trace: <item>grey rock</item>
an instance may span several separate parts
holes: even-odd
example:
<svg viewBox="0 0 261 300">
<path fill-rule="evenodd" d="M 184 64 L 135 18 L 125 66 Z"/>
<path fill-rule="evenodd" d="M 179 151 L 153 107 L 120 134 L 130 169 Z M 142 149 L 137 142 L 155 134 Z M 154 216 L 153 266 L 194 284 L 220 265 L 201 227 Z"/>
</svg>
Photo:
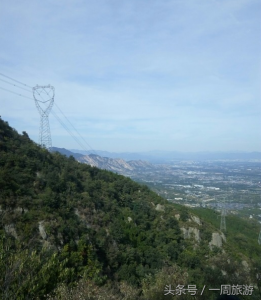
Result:
<svg viewBox="0 0 261 300">
<path fill-rule="evenodd" d="M 194 237 L 197 242 L 201 241 L 200 240 L 200 233 L 199 229 L 192 227 L 190 227 L 187 229 L 183 227 L 181 229 L 182 233 L 183 231 L 184 239 L 188 239 Z"/>
<path fill-rule="evenodd" d="M 216 232 L 212 233 L 212 239 L 210 243 L 209 242 L 209 246 L 212 250 L 212 246 L 217 246 L 215 247 L 221 248 L 222 246 L 223 241 L 226 241 L 225 235 L 222 233 L 220 234 Z"/>
<path fill-rule="evenodd" d="M 154 208 L 158 211 L 164 211 L 165 209 L 163 205 L 157 204 L 156 208 Z"/>
<path fill-rule="evenodd" d="M 180 214 L 175 214 L 175 218 L 179 221 L 180 217 Z"/>
<path fill-rule="evenodd" d="M 43 240 L 46 240 L 47 238 L 47 233 L 46 232 L 43 223 L 44 225 L 44 221 L 40 221 L 39 224 L 38 228 L 39 226 L 39 232 Z"/>
<path fill-rule="evenodd" d="M 7 233 L 11 235 L 16 239 L 18 239 L 18 236 L 14 226 L 14 224 L 8 224 L 10 225 L 5 225 L 5 228 L 4 226 L 6 233 Z"/>
<path fill-rule="evenodd" d="M 200 220 L 199 217 L 195 216 L 191 216 L 191 218 L 193 221 L 199 225 L 202 225 Z"/>
</svg>

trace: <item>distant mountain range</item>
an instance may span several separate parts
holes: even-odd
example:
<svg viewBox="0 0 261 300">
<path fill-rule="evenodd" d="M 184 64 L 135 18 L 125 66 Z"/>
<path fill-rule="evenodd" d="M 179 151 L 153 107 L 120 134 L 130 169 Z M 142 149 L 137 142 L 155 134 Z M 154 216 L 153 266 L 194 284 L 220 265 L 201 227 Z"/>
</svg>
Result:
<svg viewBox="0 0 261 300">
<path fill-rule="evenodd" d="M 154 163 L 167 163 L 173 161 L 179 161 L 192 160 L 196 161 L 231 160 L 231 161 L 236 160 L 248 161 L 255 160 L 261 160 L 261 152 L 256 152 L 246 153 L 240 152 L 236 153 L 222 152 L 194 152 L 189 153 L 175 152 L 160 152 L 160 151 L 136 153 L 116 153 L 96 150 L 94 151 L 84 151 L 76 149 L 68 150 L 64 148 L 52 147 L 51 151 L 56 151 L 68 157 L 72 156 L 80 162 L 103 169 L 104 169 L 125 175 L 133 174 L 131 173 L 146 169 L 148 170 L 154 168 Z"/>
<path fill-rule="evenodd" d="M 71 149 L 72 152 L 77 153 L 88 155 L 91 154 L 95 154 L 104 157 L 115 158 L 119 158 L 123 159 L 127 161 L 132 160 L 143 160 L 148 161 L 152 163 L 163 163 L 178 160 L 193 160 L 197 161 L 210 160 L 261 160 L 261 152 L 235 152 L 237 151 L 231 152 L 189 152 L 167 151 L 155 151 L 134 153 L 130 152 L 125 152 L 119 153 L 111 152 L 96 150 L 85 151 L 76 149 Z"/>
<path fill-rule="evenodd" d="M 149 169 L 153 168 L 153 165 L 148 162 L 140 160 L 135 160 L 125 161 L 125 160 L 121 158 L 103 157 L 99 155 L 95 154 L 91 154 L 85 155 L 87 154 L 76 153 L 63 148 L 52 147 L 51 150 L 53 152 L 58 152 L 62 154 L 68 156 L 66 157 L 72 156 L 77 160 L 80 162 L 85 163 L 92 166 L 95 166 L 101 169 L 104 169 L 122 174 L 127 174 L 132 172 L 133 171 L 137 171 L 140 169 Z M 104 154 L 108 152 L 104 152 L 100 151 Z M 78 150 L 73 150 L 76 151 L 80 151 Z"/>
</svg>

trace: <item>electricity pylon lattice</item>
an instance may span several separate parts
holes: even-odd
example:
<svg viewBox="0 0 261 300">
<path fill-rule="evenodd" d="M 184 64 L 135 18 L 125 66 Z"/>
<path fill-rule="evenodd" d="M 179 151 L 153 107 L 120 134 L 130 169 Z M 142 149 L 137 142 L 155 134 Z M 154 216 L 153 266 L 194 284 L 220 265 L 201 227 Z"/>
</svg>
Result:
<svg viewBox="0 0 261 300">
<path fill-rule="evenodd" d="M 225 203 L 223 202 L 222 208 L 221 211 L 221 215 L 220 230 L 222 231 L 226 231 L 226 220 L 225 218 L 226 214 L 227 214 L 225 205 L 224 205 Z"/>
<path fill-rule="evenodd" d="M 54 103 L 54 98 L 55 92 L 54 87 L 50 86 L 51 85 L 43 86 L 38 86 L 34 87 L 33 88 L 33 94 L 36 106 L 38 110 L 41 117 L 40 123 L 39 136 L 39 144 L 44 148 L 48 149 L 53 146 L 52 145 L 51 135 L 49 123 L 49 114 L 51 110 Z"/>
<path fill-rule="evenodd" d="M 221 218 L 220 229 L 222 231 L 226 231 L 226 220 L 225 218 L 226 214 L 226 210 L 222 208 L 221 214 Z"/>
<path fill-rule="evenodd" d="M 261 230 L 260 228 L 259 238 L 258 236 L 258 242 L 260 246 L 261 244 Z M 260 198 L 261 200 L 261 196 L 260 194 Z"/>
</svg>

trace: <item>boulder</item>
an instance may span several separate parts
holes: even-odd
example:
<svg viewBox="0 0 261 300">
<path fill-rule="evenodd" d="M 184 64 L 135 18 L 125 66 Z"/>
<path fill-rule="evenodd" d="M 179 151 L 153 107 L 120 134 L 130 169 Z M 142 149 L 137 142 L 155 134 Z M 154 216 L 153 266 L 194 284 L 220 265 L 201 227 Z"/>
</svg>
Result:
<svg viewBox="0 0 261 300">
<path fill-rule="evenodd" d="M 39 224 L 38 229 L 39 227 L 39 232 L 43 240 L 46 240 L 47 238 L 47 233 L 46 232 L 43 223 L 44 225 L 44 221 L 41 221 L 37 224 Z"/>
<path fill-rule="evenodd" d="M 220 234 L 216 232 L 215 232 L 213 233 L 212 234 L 212 239 L 210 243 L 209 244 L 210 249 L 212 249 L 212 246 L 217 246 L 215 247 L 221 248 L 222 246 L 223 241 L 225 242 L 226 240 L 225 235 L 222 233 Z"/>
<path fill-rule="evenodd" d="M 191 216 L 191 218 L 193 221 L 199 225 L 202 225 L 200 220 L 199 217 L 195 216 Z"/>
<path fill-rule="evenodd" d="M 156 208 L 154 208 L 158 211 L 164 211 L 165 209 L 163 205 L 157 204 Z"/>
<path fill-rule="evenodd" d="M 183 227 L 181 229 L 182 233 L 183 231 L 184 239 L 188 239 L 192 237 L 194 237 L 197 242 L 201 241 L 200 240 L 200 233 L 199 229 L 192 227 L 190 227 L 187 229 Z"/>
</svg>

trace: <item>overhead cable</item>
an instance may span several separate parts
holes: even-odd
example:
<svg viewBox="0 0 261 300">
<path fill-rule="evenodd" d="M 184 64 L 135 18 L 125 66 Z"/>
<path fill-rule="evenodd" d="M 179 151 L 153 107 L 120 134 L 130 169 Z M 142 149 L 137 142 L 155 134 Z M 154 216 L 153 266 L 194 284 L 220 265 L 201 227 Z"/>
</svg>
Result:
<svg viewBox="0 0 261 300">
<path fill-rule="evenodd" d="M 31 100 L 35 100 L 34 99 L 27 96 L 22 95 L 17 93 L 4 88 L 0 87 L 0 89 L 4 90 L 17 95 L 22 97 L 27 98 Z"/>
<path fill-rule="evenodd" d="M 55 102 L 54 104 L 58 109 L 61 113 L 66 119 L 74 129 L 81 138 L 90 149 L 96 154 L 97 154 L 92 148 L 86 141 L 74 126 L 70 121 L 64 114 Z"/>
<path fill-rule="evenodd" d="M 0 78 L 1 81 L 9 84 L 17 87 L 31 93 L 32 91 L 19 86 L 15 84 L 9 82 Z"/>
<path fill-rule="evenodd" d="M 70 130 L 61 120 L 57 115 L 55 112 L 51 111 L 55 117 L 64 128 L 74 139 L 80 146 L 81 148 L 87 152 L 89 152 L 88 151 L 84 145 L 82 143 Z M 91 151 L 96 152 L 92 148 L 86 141 L 74 126 L 70 121 L 65 115 L 56 103 L 54 103 L 60 112 L 70 125 L 75 131 L 85 144 L 89 147 Z M 31 89 L 34 88 L 24 83 L 2 73 L 0 73 L 0 77 L 1 76 L 8 78 L 8 79 L 18 83 Z M 26 99 L 34 100 L 34 99 L 15 92 L 9 90 L 1 87 L 0 88 L 1 89 L 17 95 L 21 97 L 28 98 Z M 28 92 L 31 92 L 31 90 L 28 90 L 18 86 L 18 85 L 8 82 L 0 78 L 0 80 L 4 82 L 14 86 L 22 89 Z M 41 94 L 37 91 L 38 95 L 43 99 Z M 48 92 L 44 89 L 44 90 L 48 96 Z"/>
<path fill-rule="evenodd" d="M 27 85 L 27 84 L 21 82 L 8 76 L 3 74 L 4 73 L 0 73 L 0 75 L 12 80 L 18 83 L 28 87 L 31 88 L 33 87 Z"/>
<path fill-rule="evenodd" d="M 68 128 L 62 121 L 55 112 L 56 111 L 51 111 L 51 112 L 61 125 L 71 136 L 77 143 L 78 145 L 86 151 L 87 151 L 85 147 L 82 144 L 77 138 L 77 137 L 74 136 Z M 16 93 L 9 90 L 2 88 L 1 86 L 0 89 L 4 90 L 17 95 L 31 100 L 35 100 L 32 98 L 28 97 L 21 94 Z"/>
</svg>

